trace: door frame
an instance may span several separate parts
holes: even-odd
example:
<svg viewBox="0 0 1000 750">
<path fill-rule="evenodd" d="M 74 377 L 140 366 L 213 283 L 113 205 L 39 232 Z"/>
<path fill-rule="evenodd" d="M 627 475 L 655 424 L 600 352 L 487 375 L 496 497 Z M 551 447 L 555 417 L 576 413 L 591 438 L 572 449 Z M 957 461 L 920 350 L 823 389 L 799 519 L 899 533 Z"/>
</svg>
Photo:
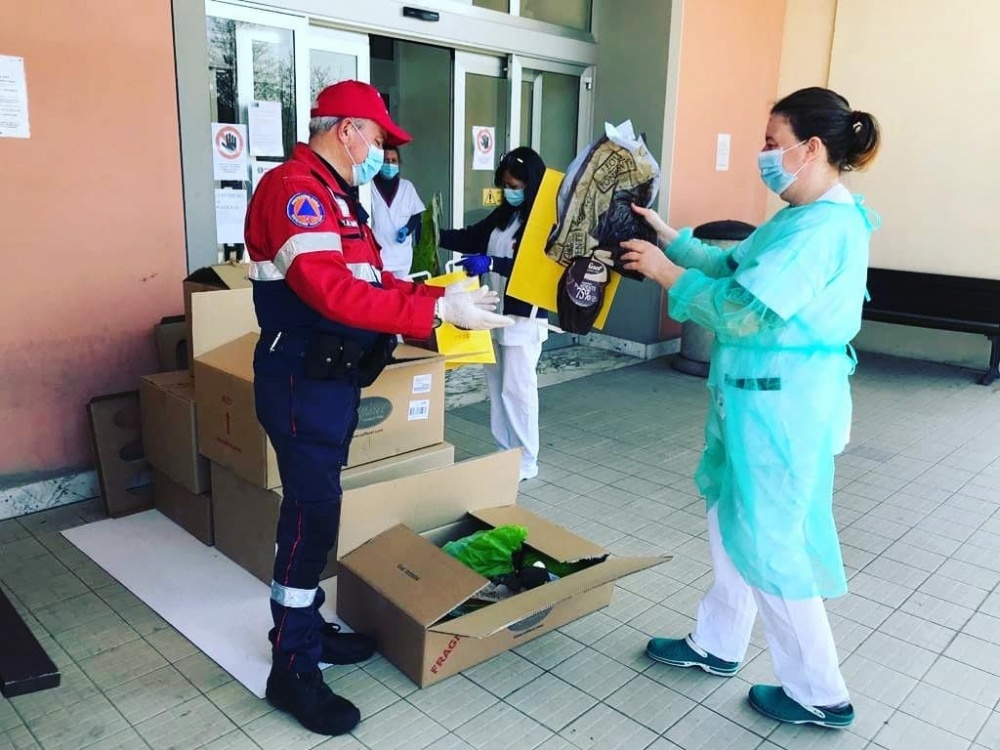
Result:
<svg viewBox="0 0 1000 750">
<path fill-rule="evenodd" d="M 465 226 L 465 162 L 468 139 L 465 120 L 466 116 L 466 74 L 472 74 L 504 79 L 507 60 L 499 56 L 455 51 L 453 59 L 453 127 L 452 226 L 459 228 Z M 511 144 L 511 122 L 509 118 L 507 123 L 499 123 L 495 126 L 498 131 L 507 128 L 505 143 Z M 509 102 L 514 99 L 511 92 L 507 92 Z M 509 103 L 508 108 L 513 106 Z"/>
</svg>

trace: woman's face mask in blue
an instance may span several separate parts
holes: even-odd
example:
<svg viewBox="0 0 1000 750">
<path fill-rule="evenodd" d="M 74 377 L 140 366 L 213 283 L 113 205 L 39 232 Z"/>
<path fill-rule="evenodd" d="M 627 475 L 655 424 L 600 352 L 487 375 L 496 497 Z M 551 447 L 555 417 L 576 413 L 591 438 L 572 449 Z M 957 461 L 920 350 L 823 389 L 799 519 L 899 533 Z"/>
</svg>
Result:
<svg viewBox="0 0 1000 750">
<path fill-rule="evenodd" d="M 525 197 L 525 193 L 524 189 L 504 188 L 503 192 L 505 201 L 512 207 L 518 207 L 523 204 Z"/>
<path fill-rule="evenodd" d="M 758 164 L 762 181 L 771 190 L 780 196 L 796 181 L 798 173 L 807 165 L 803 164 L 795 173 L 788 172 L 783 166 L 783 155 L 806 142 L 802 141 L 784 150 L 779 148 L 763 151 L 758 154 Z"/>
</svg>

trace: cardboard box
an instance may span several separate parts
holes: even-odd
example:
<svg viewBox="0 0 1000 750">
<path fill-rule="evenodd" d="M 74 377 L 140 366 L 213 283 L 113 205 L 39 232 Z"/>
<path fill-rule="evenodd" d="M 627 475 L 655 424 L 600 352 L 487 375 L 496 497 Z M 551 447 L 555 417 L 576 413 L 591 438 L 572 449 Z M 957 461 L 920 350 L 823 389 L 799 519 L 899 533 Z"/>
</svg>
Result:
<svg viewBox="0 0 1000 750">
<path fill-rule="evenodd" d="M 153 507 L 149 468 L 143 448 L 140 412 L 139 391 L 131 391 L 93 398 L 87 405 L 100 488 L 105 510 L 110 517 L 115 518 Z"/>
<path fill-rule="evenodd" d="M 195 359 L 217 348 L 235 340 L 249 333 L 260 333 L 254 306 L 252 288 L 238 289 L 195 293 L 191 295 L 190 304 L 194 320 L 190 336 L 192 354 Z M 190 371 L 195 372 L 193 363 Z"/>
<path fill-rule="evenodd" d="M 207 459 L 199 454 L 197 443 L 197 420 L 193 379 L 186 370 L 143 376 L 140 386 L 140 397 L 145 455 L 150 464 L 194 495 L 208 492 L 210 488 L 209 467 Z"/>
<path fill-rule="evenodd" d="M 213 501 L 216 534 L 215 541 L 218 550 L 265 583 L 271 583 L 274 554 L 275 533 L 282 496 L 281 488 L 270 490 L 260 488 L 242 479 L 229 469 L 216 465 L 212 470 Z M 356 490 L 362 487 L 452 465 L 454 461 L 454 446 L 447 443 L 437 445 L 343 471 L 341 481 L 344 492 L 340 540 L 354 546 L 370 537 L 372 528 L 367 518 L 372 509 L 363 507 L 366 500 L 364 496 L 358 497 Z M 336 574 L 336 547 L 321 578 L 326 578 Z"/>
<path fill-rule="evenodd" d="M 413 491 L 440 489 L 443 495 L 426 492 L 422 510 L 414 508 L 408 523 L 396 525 L 340 557 L 337 587 L 337 614 L 355 630 L 375 635 L 380 653 L 423 688 L 536 638 L 611 603 L 615 580 L 666 561 L 670 558 L 608 557 L 602 548 L 515 505 L 517 488 L 517 464 L 485 463 L 479 459 L 389 485 L 375 485 L 364 489 L 391 503 L 390 495 L 414 497 Z M 450 612 L 488 584 L 487 580 L 439 549 L 445 543 L 480 529 L 514 523 L 528 528 L 528 545 L 560 561 L 595 561 L 589 568 L 457 618 L 447 619 Z M 455 471 L 468 464 L 474 465 L 474 483 L 460 483 Z M 488 498 L 499 502 L 494 508 L 475 507 Z M 456 497 L 447 487 L 460 485 L 464 494 Z M 394 514 L 375 511 L 387 522 Z M 450 508 L 454 514 L 445 520 L 444 508 Z M 417 486 L 436 480 L 437 487 Z"/>
<path fill-rule="evenodd" d="M 183 282 L 187 346 L 189 368 L 193 369 L 195 355 L 193 344 L 192 330 L 195 319 L 192 308 L 192 295 L 201 292 L 211 292 L 230 289 L 244 289 L 249 290 L 251 283 L 248 277 L 248 265 L 240 263 L 226 263 L 199 269 L 190 274 Z"/>
<path fill-rule="evenodd" d="M 212 501 L 209 494 L 194 494 L 158 470 L 152 469 L 154 507 L 200 541 L 209 546 L 214 543 Z"/>
<path fill-rule="evenodd" d="M 275 454 L 256 415 L 253 391 L 253 352 L 258 339 L 257 334 L 247 334 L 196 358 L 195 383 L 198 411 L 198 438 L 201 452 L 213 461 L 231 469 L 241 477 L 263 488 L 274 488 L 280 485 Z M 362 391 L 359 423 L 352 439 L 348 467 L 357 466 L 441 443 L 444 435 L 444 360 L 434 353 L 404 345 L 397 347 L 394 357 L 399 361 L 388 366 L 373 385 Z"/>
<path fill-rule="evenodd" d="M 166 372 L 189 369 L 188 344 L 188 327 L 184 316 L 163 317 L 158 325 L 154 326 L 154 336 L 157 346 L 159 368 L 161 372 Z"/>
</svg>

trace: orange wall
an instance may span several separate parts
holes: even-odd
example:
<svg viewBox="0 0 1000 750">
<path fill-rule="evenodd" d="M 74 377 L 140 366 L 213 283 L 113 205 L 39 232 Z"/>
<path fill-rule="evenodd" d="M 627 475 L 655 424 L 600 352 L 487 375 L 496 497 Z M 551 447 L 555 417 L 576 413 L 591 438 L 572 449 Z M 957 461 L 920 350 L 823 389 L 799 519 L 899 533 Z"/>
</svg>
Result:
<svg viewBox="0 0 1000 750">
<path fill-rule="evenodd" d="M 695 226 L 713 220 L 736 219 L 759 225 L 765 218 L 767 192 L 760 180 L 755 156 L 761 147 L 768 113 L 777 97 L 786 5 L 787 0 L 684 0 L 672 163 L 671 168 L 668 222 L 674 227 Z M 717 134 L 726 133 L 731 135 L 729 171 L 715 171 Z M 660 339 L 678 337 L 681 327 L 668 317 L 666 295 L 661 298 Z"/>
<path fill-rule="evenodd" d="M 92 396 L 137 388 L 139 375 L 156 369 L 151 328 L 162 315 L 181 312 L 185 258 L 170 0 L 38 0 L 0 3 L 0 54 L 24 56 L 27 76 L 31 139 L 0 138 L 0 256 L 4 260 L 0 320 L 0 478 L 90 464 L 92 460 L 85 405 Z"/>
<path fill-rule="evenodd" d="M 785 0 L 685 0 L 684 5 L 674 153 L 672 170 L 669 220 L 673 226 L 693 226 L 717 219 L 738 219 L 759 225 L 765 216 L 766 191 L 759 179 L 755 156 L 761 147 L 769 108 L 776 99 L 784 26 Z M 730 171 L 715 172 L 716 139 L 719 133 L 731 133 Z"/>
</svg>

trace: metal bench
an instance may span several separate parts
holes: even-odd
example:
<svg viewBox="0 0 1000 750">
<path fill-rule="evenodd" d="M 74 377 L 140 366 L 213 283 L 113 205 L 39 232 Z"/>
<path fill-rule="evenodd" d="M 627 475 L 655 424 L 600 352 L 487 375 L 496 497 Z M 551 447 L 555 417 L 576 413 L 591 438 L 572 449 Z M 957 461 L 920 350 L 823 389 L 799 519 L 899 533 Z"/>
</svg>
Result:
<svg viewBox="0 0 1000 750">
<path fill-rule="evenodd" d="M 991 340 L 991 348 L 988 371 L 978 381 L 984 385 L 991 385 L 1000 375 L 1000 280 L 993 280 L 874 268 L 870 268 L 868 274 L 868 289 L 872 300 L 863 307 L 863 318 L 867 320 L 933 329 L 982 334 Z"/>
</svg>

